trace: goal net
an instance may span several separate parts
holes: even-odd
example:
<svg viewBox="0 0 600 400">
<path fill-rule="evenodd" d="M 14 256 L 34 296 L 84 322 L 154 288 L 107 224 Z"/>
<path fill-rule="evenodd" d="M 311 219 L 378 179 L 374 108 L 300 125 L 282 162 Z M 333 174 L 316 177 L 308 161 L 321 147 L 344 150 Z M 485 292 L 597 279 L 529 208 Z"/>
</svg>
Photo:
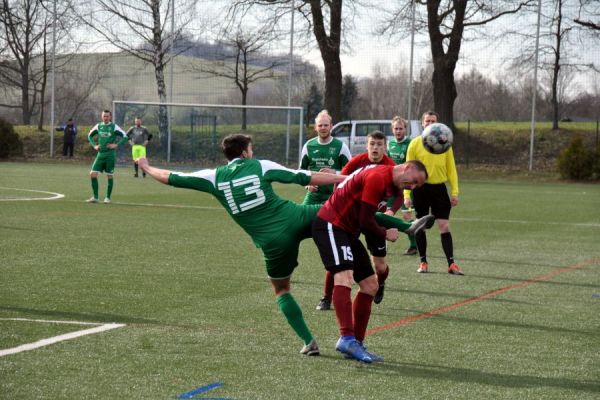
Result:
<svg viewBox="0 0 600 400">
<path fill-rule="evenodd" d="M 191 164 L 204 167 L 222 164 L 225 160 L 220 149 L 220 143 L 225 136 L 235 133 L 250 134 L 253 138 L 254 158 L 271 160 L 295 168 L 299 165 L 301 148 L 303 144 L 302 107 L 248 106 L 213 104 L 197 104 L 163 103 L 128 101 L 113 101 L 113 121 L 125 130 L 133 126 L 135 117 L 142 118 L 142 124 L 152 133 L 152 138 L 147 147 L 148 158 L 166 163 Z M 127 146 L 122 146 L 120 158 L 127 158 Z"/>
</svg>

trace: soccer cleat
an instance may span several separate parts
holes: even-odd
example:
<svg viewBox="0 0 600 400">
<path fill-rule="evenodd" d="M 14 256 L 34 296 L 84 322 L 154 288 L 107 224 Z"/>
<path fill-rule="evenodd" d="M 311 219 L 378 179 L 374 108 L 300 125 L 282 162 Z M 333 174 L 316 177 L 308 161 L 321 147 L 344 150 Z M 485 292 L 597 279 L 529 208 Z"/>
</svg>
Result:
<svg viewBox="0 0 600 400">
<path fill-rule="evenodd" d="M 331 300 L 325 297 L 322 297 L 318 305 L 316 306 L 316 310 L 322 310 L 322 311 L 331 309 Z"/>
<path fill-rule="evenodd" d="M 409 247 L 403 254 L 403 255 L 408 256 L 413 256 L 417 254 L 417 248 L 415 247 Z"/>
<path fill-rule="evenodd" d="M 105 198 L 103 202 L 105 203 L 103 204 L 109 204 L 111 203 L 111 199 L 109 198 Z"/>
<path fill-rule="evenodd" d="M 428 229 L 432 227 L 436 217 L 430 214 L 420 218 L 412 222 L 410 227 L 403 232 L 409 235 L 414 235 L 424 229 Z"/>
<path fill-rule="evenodd" d="M 318 356 L 320 353 L 317 343 L 315 339 L 314 338 L 311 342 L 303 346 L 303 347 L 300 351 L 300 353 L 308 356 Z"/>
<path fill-rule="evenodd" d="M 373 360 L 360 343 L 352 336 L 343 336 L 338 339 L 336 346 L 336 350 L 347 355 L 348 355 L 357 360 L 365 363 L 369 363 L 373 362 Z"/>
<path fill-rule="evenodd" d="M 138 177 L 138 173 L 135 173 L 134 176 L 136 179 Z"/>
<path fill-rule="evenodd" d="M 456 263 L 452 263 L 448 268 L 448 272 L 449 274 L 458 275 L 464 275 L 463 271 L 460 268 Z"/>
<path fill-rule="evenodd" d="M 383 362 L 384 360 L 384 358 L 383 357 L 369 351 L 365 345 L 361 343 L 361 345 L 363 349 L 371 358 L 373 362 Z"/>
<path fill-rule="evenodd" d="M 427 273 L 428 271 L 428 263 L 424 262 L 421 262 L 418 269 L 417 270 L 418 273 Z"/>
<path fill-rule="evenodd" d="M 98 203 L 98 199 L 93 197 L 92 197 L 87 200 L 85 201 L 88 203 Z"/>
<path fill-rule="evenodd" d="M 385 285 L 384 284 L 380 284 L 376 293 L 373 300 L 375 304 L 379 304 L 383 300 L 384 294 Z"/>
</svg>

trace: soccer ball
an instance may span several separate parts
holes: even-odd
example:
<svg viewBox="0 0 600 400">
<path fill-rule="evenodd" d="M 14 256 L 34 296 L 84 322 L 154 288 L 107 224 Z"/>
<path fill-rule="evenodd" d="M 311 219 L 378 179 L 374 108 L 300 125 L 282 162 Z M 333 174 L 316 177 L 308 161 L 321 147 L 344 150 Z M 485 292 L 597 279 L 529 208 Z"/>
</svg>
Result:
<svg viewBox="0 0 600 400">
<path fill-rule="evenodd" d="M 452 146 L 453 140 L 453 133 L 449 127 L 441 123 L 435 123 L 426 127 L 422 133 L 423 146 L 430 152 L 434 154 L 443 154 Z"/>
</svg>

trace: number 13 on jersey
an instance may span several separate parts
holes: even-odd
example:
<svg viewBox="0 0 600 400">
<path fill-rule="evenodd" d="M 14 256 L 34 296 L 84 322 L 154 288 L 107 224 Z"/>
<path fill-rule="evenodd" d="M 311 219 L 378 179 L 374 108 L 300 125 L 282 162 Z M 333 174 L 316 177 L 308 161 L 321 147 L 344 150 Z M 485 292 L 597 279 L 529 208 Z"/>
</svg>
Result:
<svg viewBox="0 0 600 400">
<path fill-rule="evenodd" d="M 258 176 L 254 175 L 250 175 L 248 176 L 228 181 L 218 183 L 218 189 L 223 192 L 228 205 L 233 215 L 234 214 L 249 210 L 265 203 L 266 199 L 264 192 L 260 188 L 260 180 Z M 246 186 L 242 192 L 233 190 L 235 189 L 233 188 L 242 187 Z"/>
</svg>

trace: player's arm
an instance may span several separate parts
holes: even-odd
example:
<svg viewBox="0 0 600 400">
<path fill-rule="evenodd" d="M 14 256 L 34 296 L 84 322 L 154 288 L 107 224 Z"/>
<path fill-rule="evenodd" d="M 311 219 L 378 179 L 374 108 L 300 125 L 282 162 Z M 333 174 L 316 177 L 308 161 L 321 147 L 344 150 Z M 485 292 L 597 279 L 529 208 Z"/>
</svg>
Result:
<svg viewBox="0 0 600 400">
<path fill-rule="evenodd" d="M 411 141 L 407 149 L 406 156 L 406 161 L 414 160 L 417 158 L 416 155 L 416 140 L 420 139 L 416 138 L 412 140 Z M 404 201 L 404 205 L 408 208 L 412 208 L 411 191 L 410 189 L 405 189 L 403 193 Z"/>
<path fill-rule="evenodd" d="M 335 184 L 343 182 L 346 178 L 346 175 L 337 174 L 324 172 L 312 172 L 311 175 L 310 184 L 318 186 L 323 185 Z"/>
<path fill-rule="evenodd" d="M 138 161 L 138 166 L 145 172 L 153 178 L 158 181 L 164 184 L 169 184 L 169 176 L 173 171 L 161 169 L 150 166 L 146 158 L 139 158 Z"/>
<path fill-rule="evenodd" d="M 456 206 L 458 203 L 458 197 L 459 193 L 457 172 L 452 147 L 446 153 L 446 163 L 447 177 L 450 185 L 451 193 L 451 202 L 452 206 Z"/>
<path fill-rule="evenodd" d="M 345 142 L 342 142 L 342 145 L 339 156 L 340 164 L 342 168 L 352 159 L 352 156 L 350 151 L 348 147 Z"/>
<path fill-rule="evenodd" d="M 117 125 L 115 123 L 115 135 L 120 136 L 121 136 L 121 139 L 118 143 L 117 141 L 117 145 L 121 145 L 125 143 L 129 140 L 127 133 Z"/>
<path fill-rule="evenodd" d="M 307 170 L 310 164 L 310 159 L 308 154 L 307 143 L 305 143 L 302 149 L 301 156 L 301 161 L 299 167 L 299 169 Z"/>
<path fill-rule="evenodd" d="M 97 150 L 99 149 L 99 146 L 94 139 L 94 136 L 98 135 L 98 124 L 96 124 L 89 132 L 87 136 L 88 140 L 88 141 L 93 148 Z"/>
</svg>

